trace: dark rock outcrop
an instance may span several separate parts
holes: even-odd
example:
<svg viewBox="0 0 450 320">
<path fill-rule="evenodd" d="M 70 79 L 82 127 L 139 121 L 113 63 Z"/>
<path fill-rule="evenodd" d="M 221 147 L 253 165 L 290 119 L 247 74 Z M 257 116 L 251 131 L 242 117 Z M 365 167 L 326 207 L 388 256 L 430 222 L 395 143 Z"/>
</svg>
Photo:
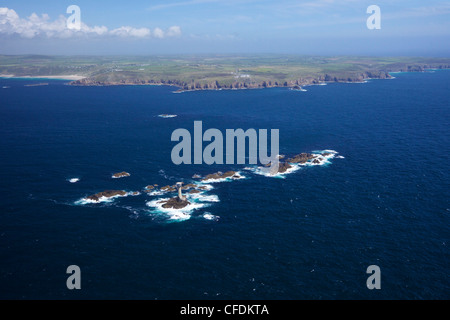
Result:
<svg viewBox="0 0 450 320">
<path fill-rule="evenodd" d="M 284 173 L 289 169 L 293 167 L 287 162 L 279 162 L 278 173 Z"/>
<path fill-rule="evenodd" d="M 183 200 L 176 197 L 170 198 L 172 199 L 162 201 L 159 203 L 163 203 L 162 207 L 168 209 L 168 208 L 177 209 L 181 209 L 185 207 L 190 204 L 190 202 L 184 199 Z"/>
<path fill-rule="evenodd" d="M 300 154 L 294 156 L 294 157 L 287 159 L 287 162 L 294 163 L 298 163 L 302 164 L 305 163 L 310 160 L 314 158 L 314 155 L 307 153 L 302 153 Z"/>
<path fill-rule="evenodd" d="M 183 186 L 182 185 L 182 190 L 188 190 L 194 188 L 196 188 L 196 185 L 194 184 L 187 184 Z"/>
<path fill-rule="evenodd" d="M 113 178 L 117 178 L 128 177 L 131 175 L 127 172 L 118 172 L 120 173 L 116 173 L 112 175 Z"/>
<path fill-rule="evenodd" d="M 238 178 L 241 176 L 234 171 L 229 171 L 224 173 L 220 172 L 215 173 L 207 175 L 206 177 L 201 180 L 202 181 L 206 181 L 216 179 L 224 179 L 230 177 Z"/>
<path fill-rule="evenodd" d="M 98 193 L 87 197 L 87 199 L 99 202 L 102 197 L 109 198 L 117 196 L 126 196 L 127 194 L 128 193 L 122 190 L 105 190 L 107 191 L 100 192 Z"/>
<path fill-rule="evenodd" d="M 164 192 L 173 192 L 177 191 L 176 187 L 175 186 L 171 186 L 167 185 L 168 186 L 161 187 L 160 190 Z"/>
</svg>

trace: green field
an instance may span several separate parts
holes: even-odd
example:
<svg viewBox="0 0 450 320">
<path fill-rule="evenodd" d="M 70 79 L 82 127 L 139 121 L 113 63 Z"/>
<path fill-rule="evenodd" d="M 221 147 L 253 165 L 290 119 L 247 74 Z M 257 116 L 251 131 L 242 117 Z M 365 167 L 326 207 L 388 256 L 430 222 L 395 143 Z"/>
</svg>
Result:
<svg viewBox="0 0 450 320">
<path fill-rule="evenodd" d="M 171 84 L 179 86 L 185 89 L 201 89 L 208 88 L 286 86 L 304 85 L 324 81 L 359 81 L 365 77 L 384 78 L 387 72 L 400 71 L 421 71 L 425 68 L 450 68 L 450 59 L 446 58 L 381 57 L 361 57 L 343 56 L 333 57 L 311 56 L 281 55 L 213 55 L 179 56 L 175 55 L 159 56 L 51 56 L 32 55 L 12 56 L 1 55 L 0 60 L 0 74 L 19 76 L 43 76 L 76 75 L 86 77 L 85 85 L 152 84 Z"/>
</svg>

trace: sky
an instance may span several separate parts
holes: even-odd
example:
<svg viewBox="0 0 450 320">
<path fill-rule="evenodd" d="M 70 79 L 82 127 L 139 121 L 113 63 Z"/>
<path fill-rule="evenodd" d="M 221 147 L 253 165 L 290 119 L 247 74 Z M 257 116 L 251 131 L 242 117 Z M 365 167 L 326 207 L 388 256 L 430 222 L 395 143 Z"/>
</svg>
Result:
<svg viewBox="0 0 450 320">
<path fill-rule="evenodd" d="M 410 0 L 387 1 L 383 0 L 170 0 L 129 0 L 125 1 L 103 0 L 42 0 L 36 1 L 14 0 L 6 1 L 0 0 L 0 54 L 56 54 L 60 55 L 85 54 L 91 55 L 118 54 L 138 55 L 153 54 L 186 54 L 279 53 L 313 55 L 352 55 L 429 56 L 450 57 L 450 1 L 430 0 L 426 1 Z M 71 4 L 80 7 L 81 30 L 68 30 L 67 19 L 72 15 L 66 11 Z M 366 22 L 372 13 L 366 13 L 369 5 L 377 5 L 380 9 L 380 29 L 368 29 Z"/>
</svg>

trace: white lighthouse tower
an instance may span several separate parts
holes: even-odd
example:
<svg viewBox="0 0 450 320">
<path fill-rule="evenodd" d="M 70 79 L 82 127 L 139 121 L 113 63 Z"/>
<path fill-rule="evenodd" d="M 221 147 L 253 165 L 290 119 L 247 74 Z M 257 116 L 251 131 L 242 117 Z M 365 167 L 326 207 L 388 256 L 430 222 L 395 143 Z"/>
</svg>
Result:
<svg viewBox="0 0 450 320">
<path fill-rule="evenodd" d="M 177 182 L 176 185 L 176 187 L 178 191 L 178 197 L 180 201 L 185 201 L 186 199 L 186 197 L 182 195 L 182 188 L 183 182 Z"/>
</svg>

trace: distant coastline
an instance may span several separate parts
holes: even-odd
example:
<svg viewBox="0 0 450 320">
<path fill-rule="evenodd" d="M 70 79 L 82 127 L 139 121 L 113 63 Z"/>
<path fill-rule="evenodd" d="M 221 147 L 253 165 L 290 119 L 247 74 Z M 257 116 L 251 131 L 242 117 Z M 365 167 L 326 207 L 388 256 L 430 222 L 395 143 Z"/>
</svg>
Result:
<svg viewBox="0 0 450 320">
<path fill-rule="evenodd" d="M 179 80 L 160 81 L 158 82 L 152 80 L 146 81 L 138 79 L 131 79 L 116 81 L 99 81 L 86 76 L 72 75 L 36 75 L 18 76 L 11 74 L 0 74 L 0 79 L 37 79 L 66 80 L 70 81 L 67 85 L 78 86 L 142 86 L 146 85 L 151 86 L 172 86 L 178 88 L 174 93 L 179 93 L 195 91 L 204 91 L 208 90 L 212 91 L 229 90 L 259 89 L 270 88 L 288 88 L 295 91 L 306 91 L 304 87 L 316 85 L 325 85 L 329 83 L 364 83 L 372 79 L 395 79 L 391 74 L 414 72 L 426 72 L 429 70 L 437 70 L 450 69 L 450 65 L 438 66 L 430 67 L 426 65 L 420 66 L 409 66 L 405 69 L 375 72 L 368 71 L 349 77 L 335 76 L 332 74 L 327 74 L 314 78 L 301 79 L 288 81 L 283 83 L 273 82 L 269 80 L 256 83 L 235 82 L 229 85 L 225 84 L 221 84 L 217 81 L 203 86 L 193 84 L 189 85 Z"/>
<path fill-rule="evenodd" d="M 47 79 L 60 80 L 64 80 L 77 81 L 86 78 L 85 76 L 73 75 L 38 75 L 32 76 L 34 75 L 21 76 L 17 76 L 13 74 L 0 74 L 0 78 L 30 79 Z"/>
<path fill-rule="evenodd" d="M 370 79 L 393 79 L 392 72 L 424 72 L 430 69 L 450 69 L 450 58 L 396 57 L 318 56 L 274 55 L 259 55 L 245 56 L 241 55 L 155 56 L 129 57 L 124 56 L 84 57 L 34 56 L 0 56 L 0 77 L 24 79 L 58 79 L 68 81 L 67 85 L 76 86 L 116 86 L 131 85 L 174 86 L 174 93 L 209 90 L 230 90 L 276 88 L 288 88 L 294 91 L 305 91 L 304 87 L 314 85 L 324 85 L 330 83 L 363 83 Z"/>
</svg>

